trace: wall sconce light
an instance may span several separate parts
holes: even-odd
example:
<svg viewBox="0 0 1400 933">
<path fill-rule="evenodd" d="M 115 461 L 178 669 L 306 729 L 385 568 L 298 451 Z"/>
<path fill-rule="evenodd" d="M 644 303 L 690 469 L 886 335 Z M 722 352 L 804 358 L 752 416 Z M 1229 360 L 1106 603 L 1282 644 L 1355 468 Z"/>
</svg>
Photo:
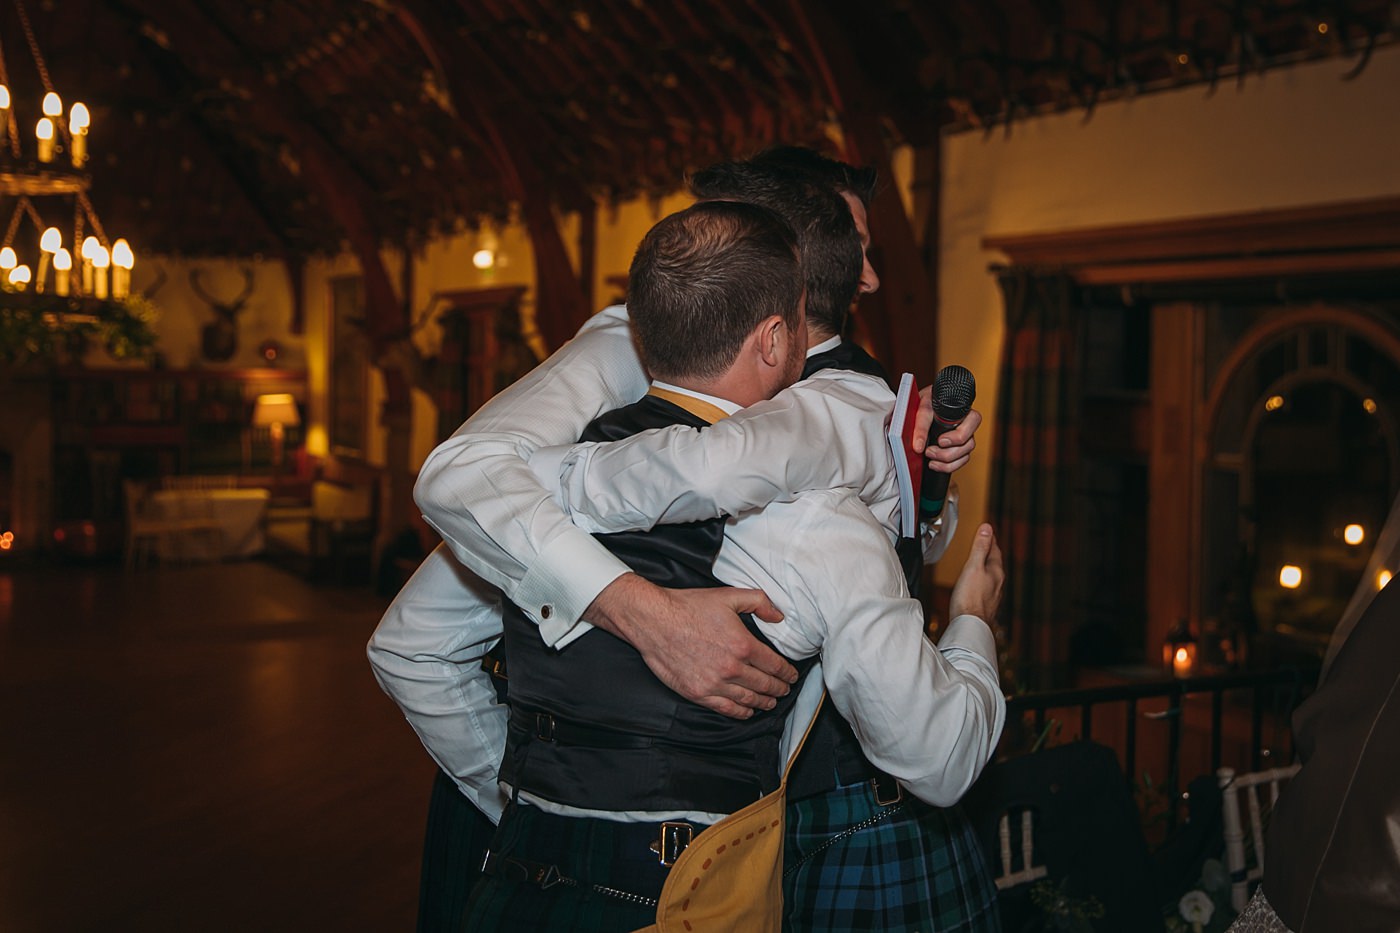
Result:
<svg viewBox="0 0 1400 933">
<path fill-rule="evenodd" d="M 260 394 L 255 403 L 252 420 L 253 427 L 269 427 L 272 443 L 272 466 L 278 470 L 283 466 L 284 456 L 285 427 L 300 425 L 300 416 L 292 394 Z"/>
<path fill-rule="evenodd" d="M 472 263 L 475 268 L 484 272 L 493 269 L 497 266 L 499 258 L 499 244 L 497 236 L 493 231 L 487 229 L 481 231 L 477 238 L 477 247 L 472 256 Z"/>
<path fill-rule="evenodd" d="M 1343 531 L 1343 539 L 1346 544 L 1353 546 L 1361 545 L 1365 538 L 1365 530 L 1362 525 L 1353 523 L 1346 525 Z"/>
<path fill-rule="evenodd" d="M 1301 567 L 1294 565 L 1285 565 L 1280 569 L 1279 576 L 1279 582 L 1281 586 L 1287 589 L 1299 589 L 1303 580 L 1303 572 Z"/>
<path fill-rule="evenodd" d="M 260 343 L 258 349 L 259 356 L 270 366 L 276 366 L 281 353 L 281 347 L 279 342 L 269 337 Z"/>
</svg>

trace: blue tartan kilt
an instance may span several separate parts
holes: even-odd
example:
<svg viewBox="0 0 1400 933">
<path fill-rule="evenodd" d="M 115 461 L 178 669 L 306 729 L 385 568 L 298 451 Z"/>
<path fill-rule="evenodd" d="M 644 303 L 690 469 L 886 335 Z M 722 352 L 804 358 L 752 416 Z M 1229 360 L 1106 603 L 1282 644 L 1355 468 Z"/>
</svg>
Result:
<svg viewBox="0 0 1400 933">
<path fill-rule="evenodd" d="M 938 808 L 922 803 L 905 792 L 901 802 L 881 808 L 869 783 L 864 781 L 793 802 L 788 805 L 784 863 L 784 930 L 788 933 L 870 930 L 916 933 L 1000 933 L 1001 928 L 994 884 L 972 827 L 960 807 Z"/>
</svg>

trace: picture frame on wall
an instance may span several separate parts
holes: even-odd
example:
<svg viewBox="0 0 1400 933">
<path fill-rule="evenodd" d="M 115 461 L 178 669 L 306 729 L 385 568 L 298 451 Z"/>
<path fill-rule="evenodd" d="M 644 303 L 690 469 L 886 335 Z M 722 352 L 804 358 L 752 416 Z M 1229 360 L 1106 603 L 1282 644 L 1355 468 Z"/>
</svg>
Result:
<svg viewBox="0 0 1400 933">
<path fill-rule="evenodd" d="M 368 410 L 369 353 L 364 331 L 365 310 L 363 280 L 359 275 L 335 277 L 330 280 L 330 304 L 329 441 L 332 454 L 360 458 L 365 456 Z"/>
</svg>

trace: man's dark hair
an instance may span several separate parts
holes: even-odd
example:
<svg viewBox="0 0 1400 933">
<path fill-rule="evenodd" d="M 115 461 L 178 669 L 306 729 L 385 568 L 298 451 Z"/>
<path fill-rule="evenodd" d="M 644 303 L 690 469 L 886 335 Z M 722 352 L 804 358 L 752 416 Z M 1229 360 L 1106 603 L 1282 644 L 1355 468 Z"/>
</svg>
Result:
<svg viewBox="0 0 1400 933">
<path fill-rule="evenodd" d="M 845 162 L 830 158 L 809 148 L 794 146 L 776 146 L 763 151 L 751 159 L 754 163 L 771 166 L 797 173 L 812 180 L 829 185 L 839 192 L 848 192 L 855 195 L 868 210 L 876 193 L 878 175 L 874 167 L 857 167 Z"/>
<path fill-rule="evenodd" d="M 803 279 L 795 233 L 779 214 L 758 205 L 725 201 L 705 201 L 663 219 L 652 228 L 639 246 L 630 267 L 627 304 L 632 330 L 642 359 L 653 376 L 670 381 L 720 376 L 732 365 L 746 339 L 761 321 L 776 314 L 795 332 L 799 327 Z"/>
<path fill-rule="evenodd" d="M 810 321 L 833 334 L 841 333 L 856 293 L 863 264 L 863 254 L 850 209 L 832 185 L 819 177 L 775 163 L 769 164 L 756 159 L 718 163 L 689 176 L 690 191 L 699 199 L 724 199 L 760 205 L 779 214 L 797 234 L 807 289 L 807 314 Z"/>
</svg>

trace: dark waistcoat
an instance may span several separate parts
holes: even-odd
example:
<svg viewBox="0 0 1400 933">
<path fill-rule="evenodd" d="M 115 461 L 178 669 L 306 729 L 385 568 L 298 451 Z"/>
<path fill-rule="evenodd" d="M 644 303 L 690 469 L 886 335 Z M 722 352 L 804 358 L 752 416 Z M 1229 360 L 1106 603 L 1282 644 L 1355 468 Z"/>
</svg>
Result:
<svg viewBox="0 0 1400 933">
<path fill-rule="evenodd" d="M 502 778 L 517 788 L 565 805 L 598 810 L 681 810 L 731 813 L 778 787 L 782 765 L 779 747 L 786 716 L 799 691 L 795 688 L 776 707 L 741 722 L 686 701 L 656 679 L 635 649 L 603 630 L 592 630 L 560 651 L 544 646 L 534 625 L 509 603 L 504 617 L 511 714 Z M 650 531 L 597 536 L 600 542 L 636 572 L 657 585 L 674 588 L 720 587 L 711 570 L 723 538 L 723 518 L 694 523 L 658 526 Z M 600 417 L 583 433 L 582 441 L 618 440 L 650 428 L 681 424 L 704 428 L 706 421 L 661 398 L 651 396 Z M 744 621 L 755 637 L 764 638 L 752 618 Z M 813 661 L 797 663 L 804 675 Z"/>
</svg>

